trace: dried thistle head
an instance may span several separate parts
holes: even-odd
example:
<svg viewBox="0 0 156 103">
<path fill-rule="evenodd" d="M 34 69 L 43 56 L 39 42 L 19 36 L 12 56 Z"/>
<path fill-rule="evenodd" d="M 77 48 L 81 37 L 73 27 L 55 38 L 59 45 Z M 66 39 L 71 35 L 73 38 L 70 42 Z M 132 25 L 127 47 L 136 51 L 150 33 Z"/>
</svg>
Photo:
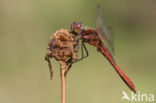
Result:
<svg viewBox="0 0 156 103">
<path fill-rule="evenodd" d="M 50 59 L 48 59 L 54 57 L 61 65 L 64 64 L 66 64 L 66 61 L 70 59 L 71 61 L 71 62 L 77 59 L 77 48 L 76 50 L 77 43 L 75 37 L 72 36 L 68 31 L 68 30 L 67 30 L 62 29 L 58 30 L 50 37 L 47 48 L 50 52 L 47 53 L 45 57 L 45 60 L 49 61 L 48 62 L 51 75 L 51 78 L 53 74 L 52 67 L 50 61 Z"/>
</svg>

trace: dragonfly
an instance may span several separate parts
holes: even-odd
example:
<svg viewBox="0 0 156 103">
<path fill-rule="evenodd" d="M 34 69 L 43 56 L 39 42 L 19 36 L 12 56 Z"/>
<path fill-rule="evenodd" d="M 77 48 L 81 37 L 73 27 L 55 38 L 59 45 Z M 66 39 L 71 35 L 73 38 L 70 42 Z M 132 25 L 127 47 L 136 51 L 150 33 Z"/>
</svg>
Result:
<svg viewBox="0 0 156 103">
<path fill-rule="evenodd" d="M 82 56 L 81 58 L 76 61 L 78 61 L 83 59 L 87 57 L 88 57 L 89 54 L 87 49 L 85 45 L 85 43 L 87 43 L 97 48 L 97 51 L 101 53 L 109 62 L 125 83 L 134 93 L 136 93 L 135 86 L 133 83 L 125 74 L 120 68 L 115 61 L 113 57 L 114 50 L 113 45 L 113 37 L 111 27 L 108 26 L 106 22 L 104 17 L 103 10 L 100 5 L 97 5 L 97 13 L 96 26 L 95 30 L 94 28 L 85 28 L 81 22 L 73 22 L 71 25 L 71 33 L 77 37 L 78 49 L 79 51 L 79 43 L 81 46 Z M 86 53 L 86 55 L 84 55 L 84 54 L 84 49 Z M 81 40 L 81 44 L 80 43 Z"/>
</svg>

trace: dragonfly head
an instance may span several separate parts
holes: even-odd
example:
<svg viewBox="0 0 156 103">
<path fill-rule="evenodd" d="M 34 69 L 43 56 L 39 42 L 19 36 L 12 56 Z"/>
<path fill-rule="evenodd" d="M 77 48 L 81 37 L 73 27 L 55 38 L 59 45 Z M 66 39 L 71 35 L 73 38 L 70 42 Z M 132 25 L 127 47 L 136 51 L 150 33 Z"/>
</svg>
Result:
<svg viewBox="0 0 156 103">
<path fill-rule="evenodd" d="M 83 24 L 80 22 L 73 22 L 71 25 L 71 32 L 75 34 L 75 35 L 79 35 L 77 34 L 81 31 Z"/>
</svg>

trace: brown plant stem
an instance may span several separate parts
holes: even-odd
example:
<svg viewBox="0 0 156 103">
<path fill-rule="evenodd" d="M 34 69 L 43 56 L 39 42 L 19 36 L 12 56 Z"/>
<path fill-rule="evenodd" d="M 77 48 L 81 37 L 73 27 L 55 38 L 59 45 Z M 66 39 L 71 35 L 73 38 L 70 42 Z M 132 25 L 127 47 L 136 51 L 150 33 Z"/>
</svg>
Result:
<svg viewBox="0 0 156 103">
<path fill-rule="evenodd" d="M 61 76 L 60 74 L 61 78 L 61 103 L 65 103 L 66 101 L 66 75 L 65 77 L 66 68 L 65 70 L 66 66 L 65 65 L 61 65 L 61 69 L 60 67 L 61 72 L 60 70 Z"/>
</svg>

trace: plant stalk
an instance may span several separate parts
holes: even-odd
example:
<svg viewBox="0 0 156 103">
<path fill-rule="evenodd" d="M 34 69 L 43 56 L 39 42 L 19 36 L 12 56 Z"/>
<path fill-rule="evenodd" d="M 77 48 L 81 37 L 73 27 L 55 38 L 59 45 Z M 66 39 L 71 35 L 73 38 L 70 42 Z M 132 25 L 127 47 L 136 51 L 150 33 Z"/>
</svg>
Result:
<svg viewBox="0 0 156 103">
<path fill-rule="evenodd" d="M 61 73 L 60 77 L 61 75 L 61 103 L 66 103 L 66 81 L 65 70 L 66 66 L 63 65 L 62 64 L 60 70 L 61 70 L 60 74 Z"/>
</svg>

